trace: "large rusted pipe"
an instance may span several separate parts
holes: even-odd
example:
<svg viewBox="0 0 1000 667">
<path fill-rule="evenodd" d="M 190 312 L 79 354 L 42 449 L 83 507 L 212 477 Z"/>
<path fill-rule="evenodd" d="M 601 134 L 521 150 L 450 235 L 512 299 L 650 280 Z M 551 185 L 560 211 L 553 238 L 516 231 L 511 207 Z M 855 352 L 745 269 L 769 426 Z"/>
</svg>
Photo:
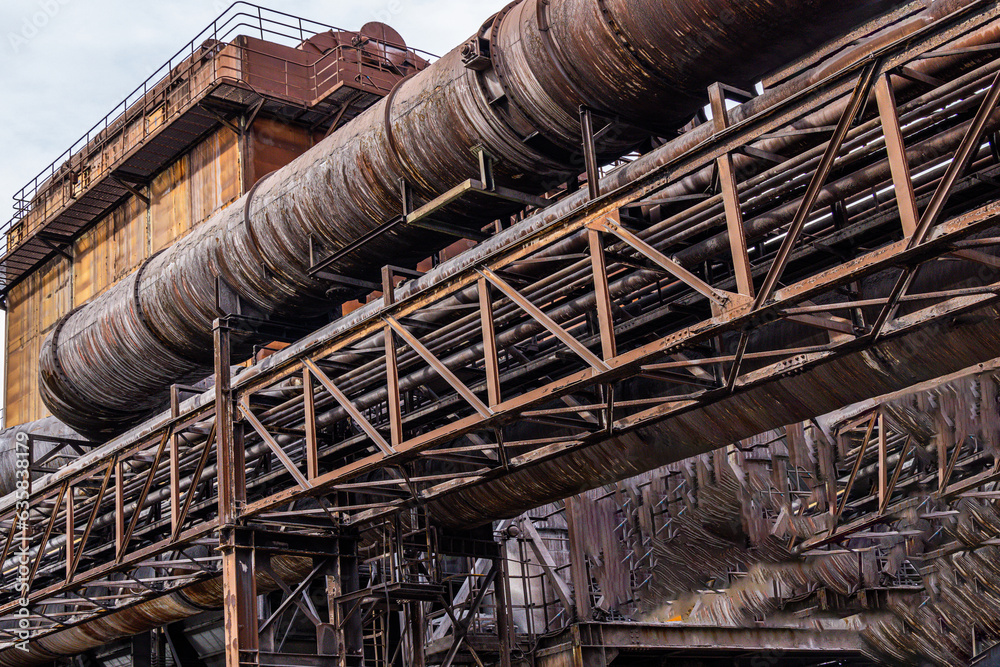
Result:
<svg viewBox="0 0 1000 667">
<path fill-rule="evenodd" d="M 84 645 L 88 641 L 96 641 L 90 634 L 75 636 L 69 640 L 69 633 L 64 633 L 69 643 L 60 647 L 60 650 L 65 650 L 65 647 L 71 647 L 75 650 Z M 150 605 L 148 609 L 149 615 L 144 617 L 144 622 L 151 623 L 156 623 L 158 618 L 155 611 L 155 605 Z M 132 626 L 127 623 L 127 619 L 122 618 L 114 621 L 114 626 L 118 631 L 125 632 L 124 628 Z M 177 603 L 177 607 L 178 613 L 186 611 L 183 607 L 184 598 L 178 598 Z M 165 603 L 172 605 L 175 603 L 172 598 Z M 54 648 L 58 643 L 52 642 L 50 647 Z M 146 610 L 148 606 L 144 605 L 140 608 Z M 495 511 L 495 508 L 490 508 L 486 511 Z M 14 664 L 29 664 L 23 662 L 13 663 Z M 609 474 L 617 474 L 610 471 Z M 0 664 L 4 664 L 1 660 Z"/>
<path fill-rule="evenodd" d="M 61 631 L 28 643 L 26 649 L 14 648 L 0 652 L 0 667 L 29 667 L 33 665 L 48 665 L 61 658 L 76 655 L 91 648 L 98 647 L 125 636 L 172 623 L 221 606 L 223 597 L 221 577 L 204 580 L 180 590 L 107 615 L 97 620 Z M 300 581 L 308 574 L 312 566 L 311 558 L 279 556 L 271 560 L 271 566 L 279 576 L 288 581 Z M 268 575 L 259 572 L 256 576 L 258 591 L 269 592 L 278 589 L 278 584 Z"/>
<path fill-rule="evenodd" d="M 210 326 L 217 314 L 216 281 L 219 275 L 248 303 L 267 315 L 292 318 L 329 309 L 328 284 L 309 275 L 310 239 L 330 250 L 342 248 L 400 212 L 399 179 L 407 180 L 419 205 L 479 172 L 472 148 L 479 145 L 498 158 L 495 175 L 500 185 L 538 194 L 580 172 L 578 110 L 582 104 L 619 117 L 623 123 L 661 132 L 681 126 L 705 101 L 701 91 L 717 80 L 749 88 L 764 72 L 803 54 L 865 18 L 901 2 L 897 0 L 834 1 L 640 0 L 521 0 L 488 21 L 481 35 L 489 42 L 489 61 L 480 59 L 482 70 L 466 67 L 460 47 L 397 87 L 388 97 L 292 163 L 270 176 L 249 196 L 223 210 L 100 297 L 63 318 L 43 345 L 40 367 L 41 396 L 53 414 L 83 433 L 98 434 L 120 431 L 162 406 L 168 385 L 203 376 L 210 371 Z M 329 269 L 338 273 L 365 277 L 382 264 L 420 259 L 446 243 L 445 237 L 402 225 Z M 606 132 L 598 148 L 605 158 L 625 153 L 642 137 L 642 131 Z M 496 208 L 465 207 L 446 216 L 449 223 L 479 226 L 498 215 Z"/>
</svg>

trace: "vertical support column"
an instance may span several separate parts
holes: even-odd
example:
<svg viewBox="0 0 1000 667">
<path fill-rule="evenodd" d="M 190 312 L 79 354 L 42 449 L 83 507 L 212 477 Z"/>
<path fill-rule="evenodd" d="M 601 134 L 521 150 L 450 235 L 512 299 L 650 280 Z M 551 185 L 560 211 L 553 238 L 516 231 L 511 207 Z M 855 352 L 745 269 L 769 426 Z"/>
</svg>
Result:
<svg viewBox="0 0 1000 667">
<path fill-rule="evenodd" d="M 171 436 L 169 468 L 170 474 L 170 497 L 171 527 L 172 533 L 176 533 L 178 523 L 180 519 L 181 498 L 180 485 L 180 449 L 181 438 L 176 434 Z M 178 385 L 171 385 L 170 396 L 171 418 L 176 419 L 180 413 L 180 394 Z"/>
<path fill-rule="evenodd" d="M 225 667 L 244 667 L 258 664 L 259 643 L 255 551 L 252 546 L 243 543 L 236 528 L 226 528 L 220 549 L 222 551 L 224 624 L 225 638 Z"/>
<path fill-rule="evenodd" d="M 477 286 L 478 290 L 481 324 L 484 346 L 484 356 L 486 375 L 486 382 L 489 406 L 493 408 L 501 402 L 501 393 L 498 354 L 493 313 L 493 304 L 489 283 L 484 277 L 480 277 Z"/>
<path fill-rule="evenodd" d="M 131 640 L 131 663 L 132 667 L 152 667 L 152 631 L 148 631 L 133 636 Z"/>
<path fill-rule="evenodd" d="M 253 547 L 240 543 L 236 525 L 240 508 L 245 501 L 246 486 L 245 473 L 245 457 L 240 429 L 234 426 L 230 368 L 231 357 L 230 330 L 227 323 L 217 319 L 213 330 L 215 360 L 217 458 L 218 462 L 218 504 L 221 530 L 220 547 L 223 557 L 223 593 L 226 667 L 242 667 L 246 664 L 256 664 L 259 644 L 254 554 Z"/>
<path fill-rule="evenodd" d="M 341 610 L 340 626 L 343 634 L 343 650 L 341 654 L 341 667 L 359 667 L 363 664 L 364 652 L 364 626 L 361 612 L 355 608 L 345 610 L 351 615 L 345 619 L 344 609 Z M 360 577 L 357 550 L 357 540 L 353 537 L 345 537 L 340 540 L 339 547 L 339 580 L 342 593 L 350 593 L 360 589 Z"/>
<path fill-rule="evenodd" d="M 905 147 L 898 115 L 895 96 L 889 73 L 884 73 L 878 79 L 875 86 L 875 94 L 884 135 L 891 174 L 905 238 L 912 236 L 918 225 L 919 214 L 910 172 L 906 156 Z"/>
<path fill-rule="evenodd" d="M 263 104 L 263 100 L 259 100 L 252 108 L 248 109 L 240 116 L 234 129 L 237 135 L 238 149 L 238 157 L 241 182 L 243 186 L 241 194 L 248 192 L 255 183 L 256 174 L 252 173 L 251 150 L 251 141 L 249 133 L 255 119 Z"/>
<path fill-rule="evenodd" d="M 395 335 L 390 326 L 386 325 L 383 334 L 386 357 L 387 387 L 387 394 L 390 428 L 390 443 L 395 449 L 403 440 L 403 432 L 396 347 L 395 340 Z M 382 270 L 382 281 L 384 304 L 386 308 L 394 304 L 395 288 L 393 273 L 389 266 L 385 266 Z"/>
<path fill-rule="evenodd" d="M 480 180 L 485 191 L 495 191 L 496 187 L 493 166 L 494 158 L 481 144 L 473 147 L 472 151 L 477 157 L 479 163 L 480 173 Z"/>
<path fill-rule="evenodd" d="M 399 183 L 402 211 L 402 216 L 405 220 L 412 211 L 412 194 L 410 186 L 405 178 L 400 178 Z"/>
<path fill-rule="evenodd" d="M 607 361 L 617 356 L 617 352 L 611 296 L 608 282 L 606 262 L 602 233 L 589 228 L 588 233 L 589 252 L 591 259 L 593 280 L 595 287 L 595 294 L 598 325 L 601 340 L 603 360 Z M 610 432 L 613 428 L 614 420 L 614 385 L 609 384 L 600 386 L 600 401 L 608 406 L 601 413 L 601 426 Z M 620 211 L 615 211 L 610 217 L 617 226 L 621 224 Z"/>
<path fill-rule="evenodd" d="M 332 647 L 334 653 L 338 656 L 335 664 L 339 667 L 347 666 L 343 629 L 343 616 L 339 601 L 342 591 L 340 555 L 332 559 L 326 574 L 328 617 L 328 622 L 325 626 L 318 629 L 321 634 L 319 641 Z M 331 637 L 321 636 L 327 632 L 332 633 Z"/>
<path fill-rule="evenodd" d="M 310 481 L 319 476 L 318 445 L 314 386 L 312 372 L 307 368 L 303 368 L 303 393 L 305 428 L 305 438 L 307 469 L 307 477 Z"/>
<path fill-rule="evenodd" d="M 603 360 L 608 361 L 618 355 L 617 354 L 611 296 L 608 281 L 605 254 L 602 234 L 590 228 L 587 233 L 595 288 L 596 305 L 602 349 Z"/>
<path fill-rule="evenodd" d="M 570 558 L 570 573 L 574 591 L 575 609 L 577 620 L 584 622 L 589 621 L 592 616 L 590 593 L 590 580 L 587 568 L 583 537 L 580 533 L 581 519 L 578 503 L 581 501 L 575 496 L 565 500 Z"/>
<path fill-rule="evenodd" d="M 580 628 L 580 625 L 574 625 L 571 630 L 572 642 L 572 667 L 590 667 L 585 664 L 583 650 Z"/>
<path fill-rule="evenodd" d="M 164 628 L 155 628 L 152 632 L 152 637 L 153 659 L 154 667 L 167 667 L 167 652 Z"/>
<path fill-rule="evenodd" d="M 75 543 L 75 507 L 74 488 L 72 485 L 68 485 L 66 497 L 66 546 L 65 550 L 66 560 L 66 573 L 68 578 L 72 571 L 72 564 L 74 559 Z"/>
<path fill-rule="evenodd" d="M 231 360 L 230 331 L 228 323 L 216 319 L 214 330 L 217 453 L 219 474 L 218 481 L 218 495 L 220 526 L 231 526 L 235 524 L 239 508 L 245 501 L 246 488 L 245 469 L 245 453 L 242 447 L 237 447 L 233 414 L 230 367 Z"/>
<path fill-rule="evenodd" d="M 116 460 L 114 464 L 115 478 L 115 503 L 114 510 L 115 516 L 114 520 L 115 526 L 115 543 L 116 553 L 121 553 L 123 542 L 124 544 L 125 523 L 124 506 L 124 463 L 120 460 Z"/>
<path fill-rule="evenodd" d="M 426 662 L 424 650 L 424 627 L 422 602 L 418 601 L 414 601 L 407 604 L 407 613 L 409 624 L 410 650 L 410 667 L 426 667 Z"/>
<path fill-rule="evenodd" d="M 511 667 L 511 653 L 515 645 L 514 628 L 510 604 L 509 578 L 508 574 L 505 542 L 501 542 L 499 555 L 494 561 L 494 567 L 497 571 L 497 575 L 494 581 L 494 595 L 496 607 L 495 611 L 499 645 L 500 662 L 498 667 Z"/>
<path fill-rule="evenodd" d="M 944 494 L 947 485 L 949 457 L 948 453 L 949 447 L 952 443 L 953 430 L 949 427 L 943 415 L 939 412 L 935 417 L 937 454 L 938 472 L 938 494 Z"/>
<path fill-rule="evenodd" d="M 580 112 L 581 126 L 584 155 L 590 198 L 595 199 L 600 196 L 599 171 L 597 160 L 592 111 L 588 107 L 580 106 Z"/>
<path fill-rule="evenodd" d="M 734 270 L 738 293 L 751 298 L 755 295 L 751 268 L 748 256 L 745 228 L 734 169 L 732 155 L 728 153 L 717 160 L 717 167 L 723 199 Z M 720 83 L 716 83 L 708 89 L 716 132 L 724 130 L 729 126 L 729 119 L 723 87 Z"/>
<path fill-rule="evenodd" d="M 880 508 L 884 504 L 888 487 L 887 437 L 885 425 L 884 410 L 880 408 L 878 415 L 878 427 L 879 431 L 878 442 L 878 495 Z"/>
</svg>

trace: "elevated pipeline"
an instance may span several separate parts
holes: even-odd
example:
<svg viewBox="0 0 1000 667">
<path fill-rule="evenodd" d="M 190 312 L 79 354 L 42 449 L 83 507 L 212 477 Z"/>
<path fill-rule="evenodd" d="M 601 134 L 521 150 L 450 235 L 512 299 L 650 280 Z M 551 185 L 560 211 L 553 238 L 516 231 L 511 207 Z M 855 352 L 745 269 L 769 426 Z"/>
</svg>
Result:
<svg viewBox="0 0 1000 667">
<path fill-rule="evenodd" d="M 834 1 L 640 0 L 521 0 L 486 22 L 480 36 L 488 45 L 488 58 L 471 68 L 465 65 L 461 46 L 400 85 L 383 100 L 293 162 L 270 176 L 246 197 L 218 213 L 100 297 L 64 317 L 42 345 L 39 390 L 52 413 L 79 431 L 93 436 L 119 432 L 162 407 L 169 385 L 204 376 L 210 371 L 210 328 L 217 312 L 217 280 L 220 276 L 242 299 L 267 316 L 297 317 L 330 309 L 329 283 L 309 275 L 311 246 L 341 249 L 400 213 L 399 181 L 408 181 L 417 205 L 479 173 L 472 147 L 481 146 L 498 158 L 495 174 L 499 185 L 541 194 L 579 172 L 579 108 L 582 104 L 619 118 L 621 125 L 662 133 L 683 125 L 705 102 L 703 91 L 715 80 L 750 88 L 766 71 L 797 58 L 871 16 L 901 3 L 897 0 Z M 367 278 L 383 264 L 415 261 L 445 244 L 443 236 L 399 225 L 329 268 L 331 272 Z M 605 159 L 624 154 L 646 135 L 643 130 L 608 131 L 597 146 Z M 445 216 L 447 223 L 477 227 L 498 216 L 498 208 L 468 205 Z"/>
<path fill-rule="evenodd" d="M 580 459 L 575 460 L 573 465 L 576 467 L 570 466 L 573 470 L 579 470 L 584 461 L 588 460 L 592 461 L 599 460 L 605 463 L 609 460 L 623 460 L 628 463 L 631 459 L 623 455 L 632 452 L 644 451 L 644 444 L 645 438 L 637 439 L 633 440 L 635 449 L 631 449 L 631 447 L 622 447 L 623 442 L 613 443 L 608 443 L 611 449 L 607 451 L 592 451 Z M 481 494 L 486 495 L 486 489 L 485 487 L 476 491 L 471 491 L 464 495 L 463 500 L 460 505 L 464 508 L 458 515 L 465 515 L 468 520 L 473 521 L 479 521 L 482 512 L 488 513 L 498 511 L 496 507 L 480 504 L 482 499 L 481 497 L 475 500 L 479 508 L 474 512 L 470 511 L 471 504 L 472 499 Z M 679 442 L 675 438 L 678 436 L 672 436 L 669 442 L 665 442 L 655 447 L 655 452 L 657 456 L 661 456 L 668 455 L 672 457 L 685 455 L 686 446 L 679 446 Z M 516 491 L 512 487 L 502 495 L 505 499 L 517 502 L 525 502 L 524 487 Z M 75 633 L 75 637 L 70 643 L 74 646 L 79 646 L 84 644 L 87 640 L 80 637 L 89 637 L 89 631 Z M 971 357 L 973 345 L 969 343 L 962 346 L 964 350 L 969 350 L 969 355 L 963 353 L 961 359 L 956 358 L 955 363 L 963 362 Z M 954 362 L 947 360 L 943 360 L 939 363 L 936 363 L 928 365 L 935 367 L 926 369 L 926 372 L 936 372 L 936 368 L 941 367 Z M 151 605 L 146 622 L 155 622 L 157 617 L 153 612 L 153 608 Z M 989 336 L 980 335 L 978 339 L 971 333 L 979 334 L 979 332 L 970 332 L 969 340 L 976 340 L 983 341 Z M 746 422 L 756 428 L 758 417 L 753 416 Z M 616 475 L 624 471 L 615 468 L 615 470 L 605 469 L 607 473 Z M 614 178 L 606 180 L 606 184 L 610 186 L 615 182 L 615 178 L 623 177 L 619 174 Z M 859 373 L 862 367 L 860 366 L 854 366 L 851 370 L 855 373 Z M 117 631 L 121 634 L 125 633 L 124 627 L 119 624 Z M 635 458 L 637 464 L 643 465 L 641 458 Z M 50 649 L 60 645 L 55 643 L 49 643 Z M 885 382 L 895 382 L 896 380 L 888 377 Z M 778 396 L 778 393 L 767 393 L 768 396 Z M 9 664 L 31 664 L 24 662 L 17 662 Z M 663 159 L 664 155 L 657 155 L 656 159 Z M 975 350 L 975 354 L 981 354 L 983 350 Z M 797 395 L 797 392 L 790 392 L 788 396 Z M 752 411 L 747 410 L 745 414 L 752 415 Z M 108 640 L 104 640 L 92 645 L 98 645 Z M 565 479 L 572 480 L 572 476 L 565 476 Z M 442 275 L 447 269 L 446 267 L 442 267 Z M 906 381 L 908 378 L 899 378 L 899 381 Z M 705 443 L 693 443 L 703 447 Z M 462 516 L 455 515 L 458 520 L 462 520 Z M 4 658 L 0 656 L 0 664 L 4 664 L 2 661 Z M 65 650 L 65 646 L 60 646 L 60 650 Z M 128 627 L 132 627 L 131 623 L 127 623 Z M 90 641 L 98 641 L 91 637 Z M 526 482 L 526 479 L 520 482 L 522 483 Z M 141 607 L 145 610 L 145 604 Z M 633 169 L 638 170 L 639 166 Z M 513 485 L 518 486 L 518 482 Z M 66 633 L 60 633 L 61 636 Z"/>
</svg>

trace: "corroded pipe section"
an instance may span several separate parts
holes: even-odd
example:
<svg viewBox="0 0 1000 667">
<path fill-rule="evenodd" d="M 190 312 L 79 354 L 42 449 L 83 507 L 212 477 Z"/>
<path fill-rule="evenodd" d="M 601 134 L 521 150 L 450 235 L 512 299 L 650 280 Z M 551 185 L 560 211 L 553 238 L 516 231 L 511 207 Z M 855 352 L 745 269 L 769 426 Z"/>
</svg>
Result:
<svg viewBox="0 0 1000 667">
<path fill-rule="evenodd" d="M 28 650 L 14 649 L 0 652 L 0 667 L 25 667 L 50 664 L 57 659 L 75 655 L 88 648 L 104 645 L 120 638 L 156 627 L 161 627 L 208 610 L 218 609 L 222 604 L 223 596 L 221 576 L 197 583 L 178 591 L 143 602 L 133 607 L 115 612 L 86 624 L 69 628 L 29 643 Z M 300 581 L 307 575 L 313 565 L 311 559 L 291 556 L 274 557 L 271 563 L 277 574 L 285 580 Z M 258 590 L 267 592 L 279 589 L 277 583 L 266 574 L 257 573 Z"/>
<path fill-rule="evenodd" d="M 43 345 L 40 367 L 41 395 L 53 414 L 80 431 L 94 436 L 120 431 L 162 406 L 168 385 L 208 374 L 211 360 L 211 323 L 217 316 L 217 278 L 264 314 L 288 318 L 328 310 L 330 284 L 309 275 L 310 240 L 330 251 L 342 248 L 400 213 L 400 179 L 407 181 L 418 206 L 479 172 L 473 148 L 480 145 L 498 159 L 495 174 L 499 185 L 538 194 L 580 172 L 578 110 L 582 104 L 619 118 L 618 130 L 605 133 L 598 148 L 604 158 L 625 154 L 649 131 L 676 129 L 704 104 L 703 91 L 715 80 L 746 87 L 770 69 L 804 53 L 900 0 L 790 2 L 779 0 L 521 0 L 489 20 L 474 40 L 402 83 L 382 101 L 262 183 L 253 192 L 215 216 L 100 297 L 65 317 Z M 447 243 L 446 236 L 400 225 L 329 269 L 335 273 L 366 277 L 383 264 L 419 260 Z M 490 208 L 467 205 L 444 216 L 447 223 L 479 227 L 501 213 L 495 203 Z"/>
</svg>

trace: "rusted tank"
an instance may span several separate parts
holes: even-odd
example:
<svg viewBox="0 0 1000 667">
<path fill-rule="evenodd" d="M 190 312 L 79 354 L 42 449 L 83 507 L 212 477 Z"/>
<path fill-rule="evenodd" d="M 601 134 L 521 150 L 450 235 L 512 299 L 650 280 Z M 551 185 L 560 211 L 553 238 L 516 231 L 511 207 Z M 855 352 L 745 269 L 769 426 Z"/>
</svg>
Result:
<svg viewBox="0 0 1000 667">
<path fill-rule="evenodd" d="M 497 159 L 495 174 L 498 185 L 537 194 L 581 172 L 579 110 L 582 104 L 618 118 L 617 131 L 604 133 L 597 149 L 606 158 L 624 154 L 651 132 L 662 134 L 683 125 L 705 102 L 704 89 L 716 80 L 749 88 L 764 72 L 803 54 L 865 18 L 901 2 L 894 0 L 833 1 L 641 0 L 521 0 L 489 19 L 473 39 L 399 85 L 386 98 L 292 163 L 268 177 L 240 201 L 216 214 L 182 241 L 147 261 L 138 271 L 95 300 L 65 317 L 54 329 L 41 351 L 40 388 L 44 402 L 56 416 L 77 430 L 94 436 L 120 431 L 161 407 L 169 385 L 207 375 L 211 361 L 210 327 L 217 315 L 219 281 L 262 314 L 289 318 L 330 309 L 330 283 L 309 274 L 311 250 L 319 247 L 333 253 L 401 214 L 400 181 L 408 183 L 417 206 L 480 172 L 473 147 L 481 147 Z M 333 273 L 366 278 L 383 264 L 415 261 L 449 242 L 445 236 L 401 224 L 328 268 Z M 501 213 L 495 204 L 488 208 L 467 205 L 437 216 L 448 224 L 478 228 Z"/>
</svg>

